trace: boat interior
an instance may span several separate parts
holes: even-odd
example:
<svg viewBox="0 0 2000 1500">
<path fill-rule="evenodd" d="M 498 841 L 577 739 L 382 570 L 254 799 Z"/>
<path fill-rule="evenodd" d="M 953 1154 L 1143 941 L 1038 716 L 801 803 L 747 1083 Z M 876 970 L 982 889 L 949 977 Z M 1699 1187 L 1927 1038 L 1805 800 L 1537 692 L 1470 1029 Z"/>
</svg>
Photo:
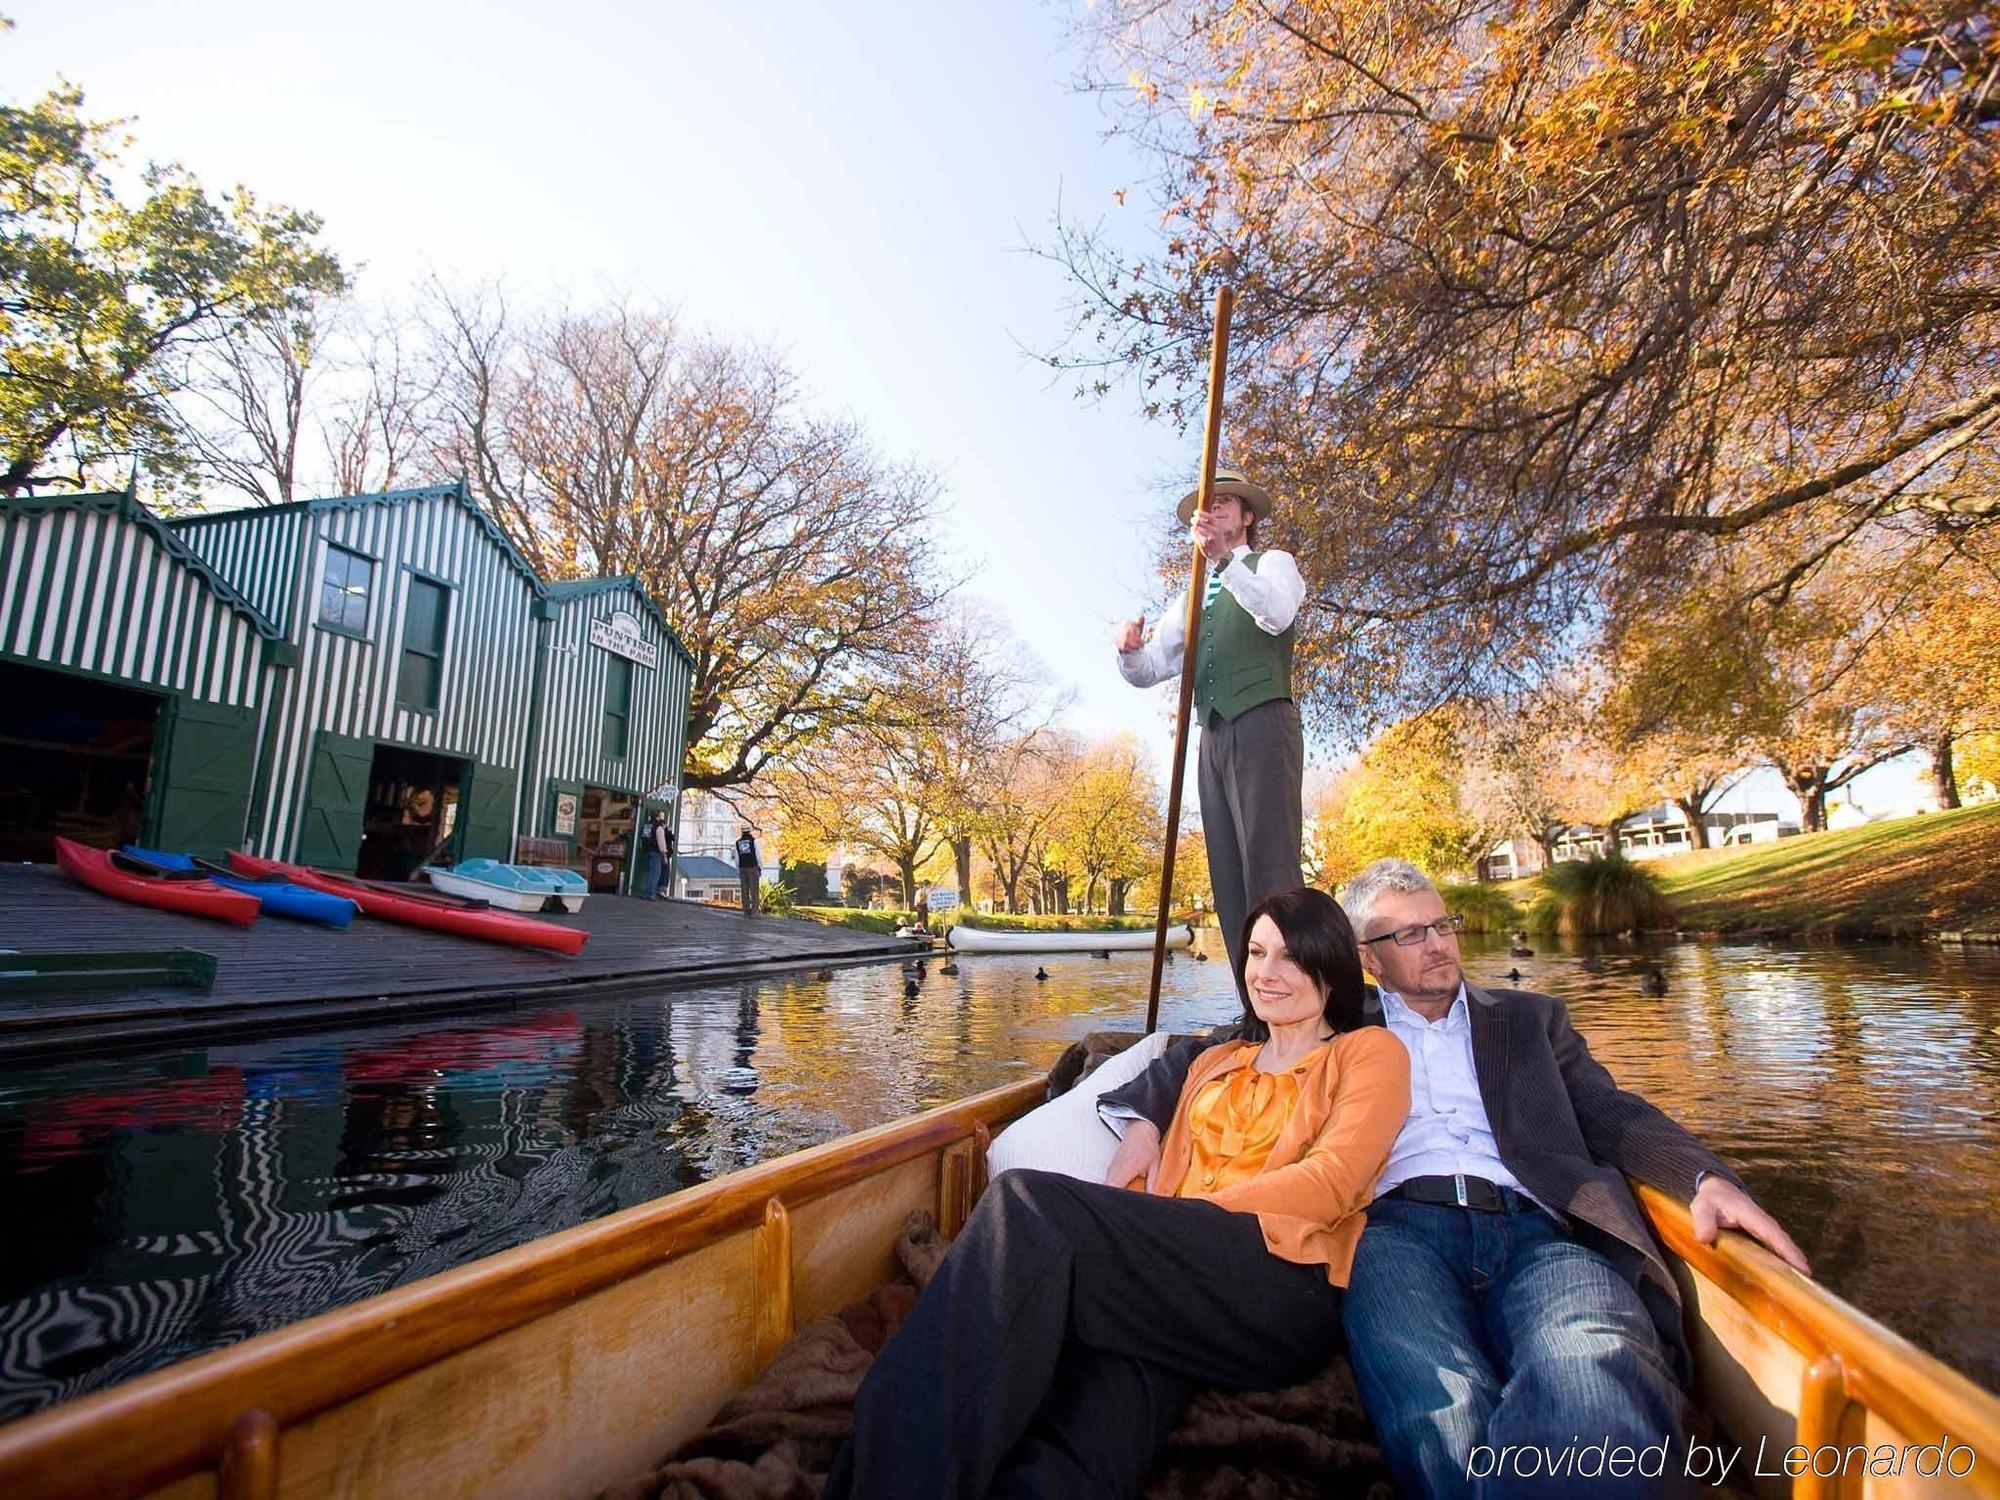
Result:
<svg viewBox="0 0 2000 1500">
<path fill-rule="evenodd" d="M 961 1227 L 982 1189 L 991 1135 L 1044 1100 L 1049 1086 L 1040 1075 L 784 1157 L 132 1380 L 0 1428 L 0 1492 L 12 1497 L 160 1495 L 192 1497 L 593 1495 L 645 1475 L 690 1441 L 807 1326 L 899 1278 L 895 1248 L 912 1210 L 929 1211 L 947 1236 Z M 1699 1369 L 1696 1395 L 1719 1431 L 1781 1472 L 1749 1482 L 1759 1496 L 2000 1495 L 2000 1401 L 1734 1233 L 1712 1248 L 1697 1244 L 1685 1207 L 1643 1188 L 1641 1196 L 1682 1282 Z M 1795 1445 L 1909 1449 L 1943 1443 L 1977 1455 L 1967 1474 L 1926 1477 L 1909 1461 L 1891 1475 L 1848 1464 L 1833 1476 L 1782 1473 L 1782 1455 Z"/>
</svg>

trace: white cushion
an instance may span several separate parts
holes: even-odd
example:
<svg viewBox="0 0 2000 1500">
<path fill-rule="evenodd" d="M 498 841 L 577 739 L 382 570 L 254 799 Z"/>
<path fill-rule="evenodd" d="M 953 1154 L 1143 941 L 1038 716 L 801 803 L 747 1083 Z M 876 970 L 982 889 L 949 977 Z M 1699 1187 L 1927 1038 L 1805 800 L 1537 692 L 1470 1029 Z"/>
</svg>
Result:
<svg viewBox="0 0 2000 1500">
<path fill-rule="evenodd" d="M 1169 1039 L 1164 1031 L 1156 1031 L 1102 1064 L 1064 1094 L 1013 1122 L 993 1140 L 988 1157 L 989 1178 L 1017 1168 L 1045 1170 L 1092 1182 L 1103 1182 L 1120 1139 L 1099 1117 L 1096 1106 L 1099 1095 L 1132 1081 L 1163 1053 Z"/>
</svg>

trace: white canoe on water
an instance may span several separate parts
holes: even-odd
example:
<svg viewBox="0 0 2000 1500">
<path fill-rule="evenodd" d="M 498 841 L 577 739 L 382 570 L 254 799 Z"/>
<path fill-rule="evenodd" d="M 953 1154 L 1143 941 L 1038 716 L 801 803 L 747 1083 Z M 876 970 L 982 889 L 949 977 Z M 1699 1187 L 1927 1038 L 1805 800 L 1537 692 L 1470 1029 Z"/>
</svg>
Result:
<svg viewBox="0 0 2000 1500">
<path fill-rule="evenodd" d="M 946 935 L 950 947 L 957 951 L 1007 953 L 1129 951 L 1151 951 L 1156 936 L 1152 930 L 1081 932 L 994 930 L 955 925 Z M 1168 927 L 1166 938 L 1167 948 L 1190 948 L 1193 944 L 1193 929 L 1184 923 Z"/>
</svg>

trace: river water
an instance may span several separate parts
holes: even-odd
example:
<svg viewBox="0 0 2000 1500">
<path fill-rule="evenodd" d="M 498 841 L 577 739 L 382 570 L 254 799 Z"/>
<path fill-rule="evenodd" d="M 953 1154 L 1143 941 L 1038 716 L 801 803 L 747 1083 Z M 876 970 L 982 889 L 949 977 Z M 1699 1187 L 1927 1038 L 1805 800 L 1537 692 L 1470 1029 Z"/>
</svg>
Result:
<svg viewBox="0 0 2000 1500">
<path fill-rule="evenodd" d="M 894 964 L 409 1025 L 225 1043 L 151 1055 L 0 1070 L 0 1185 L 14 1213 L 0 1241 L 0 1418 L 7 1418 L 765 1159 L 1045 1069 L 1069 1040 L 1097 1027 L 1141 1024 L 1145 957 L 966 957 L 955 979 L 931 970 L 914 996 Z M 1618 1076 L 1708 1139 L 1789 1227 L 1830 1287 L 1990 1388 L 2000 1389 L 2000 954 L 1980 950 L 1675 944 L 1643 950 L 1606 948 L 1591 969 L 1572 953 L 1513 960 L 1497 949 L 1467 955 L 1473 977 L 1491 983 L 1519 964 L 1524 984 L 1563 996 L 1595 1052 Z M 1166 970 L 1163 1025 L 1195 1030 L 1235 1013 L 1225 964 L 1181 958 Z M 1664 999 L 1643 996 L 1638 979 L 1657 963 L 1671 980 Z"/>
</svg>

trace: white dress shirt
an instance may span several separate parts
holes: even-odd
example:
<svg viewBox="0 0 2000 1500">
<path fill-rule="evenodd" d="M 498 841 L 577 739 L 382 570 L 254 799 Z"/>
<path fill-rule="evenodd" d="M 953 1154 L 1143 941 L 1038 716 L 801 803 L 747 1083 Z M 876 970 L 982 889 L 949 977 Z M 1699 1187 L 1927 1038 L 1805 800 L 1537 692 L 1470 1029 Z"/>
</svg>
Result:
<svg viewBox="0 0 2000 1500">
<path fill-rule="evenodd" d="M 1466 1175 L 1526 1193 L 1521 1184 L 1500 1159 L 1475 1072 L 1466 990 L 1462 982 L 1446 1017 L 1433 1024 L 1413 1010 L 1395 992 L 1380 992 L 1385 1023 L 1411 1055 L 1410 1110 L 1375 1189 L 1377 1198 L 1402 1182 L 1416 1177 Z"/>
<path fill-rule="evenodd" d="M 1277 550 L 1260 552 L 1255 572 L 1242 559 L 1252 550 L 1245 544 L 1237 546 L 1219 577 L 1223 586 L 1264 632 L 1278 636 L 1292 625 L 1305 596 L 1305 585 L 1292 554 Z M 1121 675 L 1135 687 L 1149 687 L 1174 677 L 1179 671 L 1184 652 L 1186 597 L 1185 589 L 1168 604 L 1152 636 L 1136 650 L 1118 654 Z"/>
</svg>

